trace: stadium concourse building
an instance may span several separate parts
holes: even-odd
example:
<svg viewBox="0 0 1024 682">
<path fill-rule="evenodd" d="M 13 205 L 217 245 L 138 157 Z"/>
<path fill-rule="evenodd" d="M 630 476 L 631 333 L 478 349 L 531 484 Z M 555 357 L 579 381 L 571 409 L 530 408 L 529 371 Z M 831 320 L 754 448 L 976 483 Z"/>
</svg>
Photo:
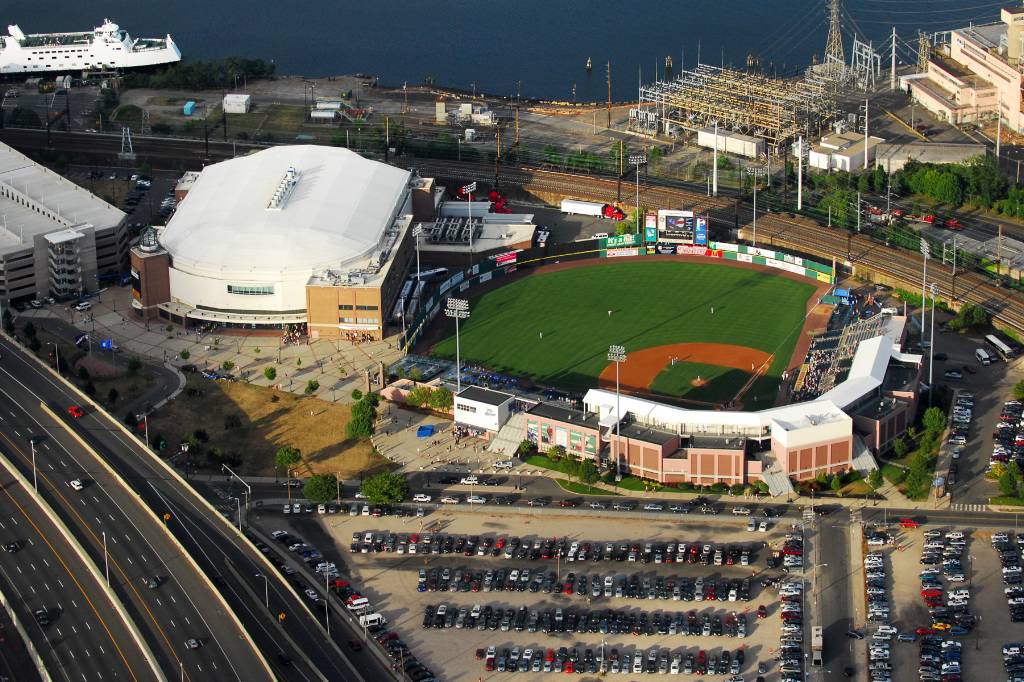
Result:
<svg viewBox="0 0 1024 682">
<path fill-rule="evenodd" d="M 699 485 L 766 483 L 772 495 L 784 495 L 793 490 L 791 480 L 808 480 L 822 473 L 837 473 L 855 469 L 865 473 L 877 467 L 872 454 L 884 450 L 914 422 L 922 363 L 921 356 L 900 352 L 906 318 L 892 317 L 882 335 L 859 342 L 845 380 L 814 400 L 758 411 L 690 410 L 606 390 L 592 389 L 584 396 L 582 410 L 572 409 L 563 404 L 542 402 L 526 409 L 523 435 L 543 452 L 559 444 L 575 456 L 593 458 L 602 465 L 617 466 L 620 472 L 664 483 L 686 482 Z"/>
<path fill-rule="evenodd" d="M 410 225 L 415 218 L 432 219 L 442 194 L 431 180 L 412 176 L 410 172 L 364 158 L 344 148 L 300 145 L 276 147 L 208 166 L 181 188 L 180 205 L 167 226 L 146 234 L 131 254 L 134 308 L 145 319 L 159 318 L 188 326 L 205 325 L 251 329 L 279 329 L 307 325 L 311 338 L 359 334 L 378 339 L 383 337 L 387 311 L 394 304 L 414 254 Z"/>
</svg>

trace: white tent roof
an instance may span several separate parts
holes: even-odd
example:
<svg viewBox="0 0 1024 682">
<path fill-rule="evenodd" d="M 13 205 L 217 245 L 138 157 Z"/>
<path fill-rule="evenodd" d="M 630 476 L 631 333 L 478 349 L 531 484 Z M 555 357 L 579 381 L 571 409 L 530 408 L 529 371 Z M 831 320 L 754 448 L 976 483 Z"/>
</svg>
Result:
<svg viewBox="0 0 1024 682">
<path fill-rule="evenodd" d="M 400 208 L 411 173 L 361 156 L 346 149 L 309 145 L 275 147 L 206 167 L 165 229 L 160 232 L 160 242 L 172 255 L 175 268 L 209 273 L 269 275 L 291 273 L 298 275 L 322 268 L 338 267 L 371 254 Z M 279 211 L 267 208 L 290 167 L 296 169 L 298 178 Z"/>
</svg>

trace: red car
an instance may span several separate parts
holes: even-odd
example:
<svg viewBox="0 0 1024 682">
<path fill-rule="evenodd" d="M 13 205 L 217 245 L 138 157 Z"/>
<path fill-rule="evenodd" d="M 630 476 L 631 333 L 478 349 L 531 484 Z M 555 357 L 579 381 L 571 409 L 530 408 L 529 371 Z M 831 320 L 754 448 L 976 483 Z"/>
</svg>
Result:
<svg viewBox="0 0 1024 682">
<path fill-rule="evenodd" d="M 767 617 L 767 608 L 763 605 L 759 605 L 757 611 L 757 615 L 758 619 L 763 619 Z"/>
<path fill-rule="evenodd" d="M 943 590 L 936 588 L 925 589 L 920 592 L 921 596 L 928 598 L 932 598 L 939 597 L 943 594 Z"/>
<path fill-rule="evenodd" d="M 948 218 L 945 222 L 945 227 L 952 230 L 963 231 L 963 225 L 955 218 Z"/>
<path fill-rule="evenodd" d="M 85 415 L 84 410 L 80 406 L 76 405 L 72 405 L 67 408 L 67 411 L 70 416 L 75 419 L 80 419 Z"/>
<path fill-rule="evenodd" d="M 907 529 L 918 528 L 921 524 L 915 520 L 911 518 L 901 518 L 899 522 L 900 526 Z"/>
<path fill-rule="evenodd" d="M 916 634 L 921 636 L 933 634 L 937 634 L 937 632 L 927 627 L 920 627 L 915 630 Z"/>
</svg>

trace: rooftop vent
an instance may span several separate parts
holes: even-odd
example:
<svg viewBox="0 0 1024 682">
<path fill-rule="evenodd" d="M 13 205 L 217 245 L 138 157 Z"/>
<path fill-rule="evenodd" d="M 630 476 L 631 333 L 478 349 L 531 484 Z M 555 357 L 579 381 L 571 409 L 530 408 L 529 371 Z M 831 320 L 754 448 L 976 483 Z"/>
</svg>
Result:
<svg viewBox="0 0 1024 682">
<path fill-rule="evenodd" d="M 147 253 L 154 253 L 160 249 L 160 245 L 157 238 L 157 231 L 151 227 L 149 227 L 141 234 L 139 246 L 140 250 Z"/>
<path fill-rule="evenodd" d="M 294 166 L 289 166 L 286 172 L 277 186 L 267 206 L 267 210 L 279 211 L 283 209 L 288 199 L 294 190 L 299 180 L 299 176 L 298 172 Z"/>
</svg>

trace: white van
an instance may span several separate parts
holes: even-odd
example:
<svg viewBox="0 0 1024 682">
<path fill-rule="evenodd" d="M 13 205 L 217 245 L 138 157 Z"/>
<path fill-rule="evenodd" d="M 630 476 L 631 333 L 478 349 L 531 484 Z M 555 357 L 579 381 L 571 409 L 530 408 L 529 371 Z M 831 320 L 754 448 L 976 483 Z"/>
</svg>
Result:
<svg viewBox="0 0 1024 682">
<path fill-rule="evenodd" d="M 366 611 L 369 607 L 369 600 L 364 597 L 357 597 L 346 602 L 346 606 L 350 611 L 357 612 Z"/>
<path fill-rule="evenodd" d="M 979 348 L 975 350 L 975 356 L 979 363 L 985 366 L 991 365 L 992 359 L 990 355 L 984 348 Z"/>
<path fill-rule="evenodd" d="M 378 613 L 372 613 L 370 614 L 359 616 L 359 625 L 362 627 L 370 627 L 382 625 L 385 625 L 387 622 L 386 618 L 382 615 Z"/>
<path fill-rule="evenodd" d="M 882 307 L 880 310 L 880 314 L 885 315 L 899 315 L 899 310 L 894 307 Z"/>
</svg>

